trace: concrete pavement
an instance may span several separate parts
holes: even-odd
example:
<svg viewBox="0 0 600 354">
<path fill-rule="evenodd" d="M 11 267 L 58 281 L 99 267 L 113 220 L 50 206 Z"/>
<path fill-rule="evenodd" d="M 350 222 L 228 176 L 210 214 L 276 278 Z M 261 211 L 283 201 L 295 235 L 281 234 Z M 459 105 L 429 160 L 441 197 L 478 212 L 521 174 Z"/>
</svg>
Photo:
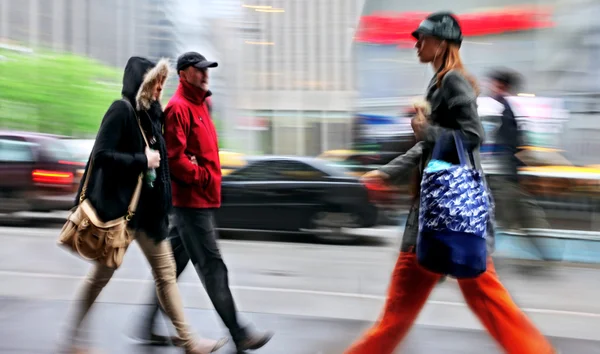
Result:
<svg viewBox="0 0 600 354">
<path fill-rule="evenodd" d="M 532 236 L 542 240 L 551 255 L 557 259 L 561 259 L 566 262 L 596 264 L 600 264 L 600 231 L 587 231 L 560 229 L 539 229 L 530 231 L 530 235 L 525 236 L 497 234 L 496 250 L 495 257 L 525 260 L 536 260 L 540 258 L 531 246 L 530 241 Z M 19 213 L 9 216 L 0 214 L 0 225 L 19 227 L 26 227 L 34 225 L 39 228 L 54 228 L 62 226 L 68 212 L 59 211 L 51 213 Z M 381 225 L 373 228 L 351 229 L 344 230 L 346 234 L 359 237 L 362 241 L 392 244 L 398 249 L 403 227 Z M 244 239 L 260 240 L 264 235 L 251 232 L 241 232 L 231 233 L 227 234 L 233 234 L 236 238 L 242 235 Z M 299 234 L 295 236 L 297 240 L 309 240 L 312 236 Z M 278 235 L 271 235 L 270 239 L 277 239 Z M 564 228 L 570 226 L 563 223 Z M 402 219 L 398 224 L 403 224 Z"/>
<path fill-rule="evenodd" d="M 242 318 L 261 329 L 267 328 L 277 330 L 273 340 L 257 353 L 264 354 L 341 354 L 347 346 L 369 326 L 368 322 L 360 321 L 252 313 L 243 313 Z M 43 301 L 0 298 L 0 308 L 2 308 L 2 320 L 0 324 L 0 353 L 52 354 L 58 352 L 64 344 L 61 340 L 65 334 L 65 326 L 61 325 L 68 319 L 69 303 L 60 301 Z M 116 354 L 167 353 L 181 353 L 177 348 L 150 347 L 138 345 L 127 337 L 136 329 L 138 314 L 144 310 L 143 306 L 101 303 L 96 306 L 93 313 L 93 322 L 87 333 L 90 340 L 90 345 L 104 353 Z M 479 331 L 427 326 L 416 326 L 396 353 L 411 354 L 461 354 L 500 353 L 499 349 L 486 333 Z M 188 309 L 186 313 L 196 332 L 204 336 L 215 338 L 226 335 L 213 311 Z M 598 342 L 557 337 L 550 340 L 564 353 L 583 354 L 600 354 L 600 346 Z M 231 343 L 218 353 L 236 353 Z M 163 334 L 169 333 L 170 328 L 164 325 Z"/>
<path fill-rule="evenodd" d="M 225 260 L 229 268 L 232 287 L 239 308 L 254 320 L 255 316 L 265 316 L 265 322 L 255 321 L 261 328 L 275 328 L 288 335 L 281 344 L 296 346 L 315 340 L 326 354 L 339 352 L 369 322 L 375 320 L 381 308 L 391 269 L 397 254 L 394 244 L 376 242 L 361 246 L 339 246 L 294 242 L 277 242 L 225 240 L 220 242 Z M 87 264 L 56 246 L 57 229 L 15 228 L 0 228 L 0 292 L 3 323 L 19 323 L 7 310 L 20 306 L 63 312 L 57 304 L 67 305 L 74 297 L 78 286 L 89 268 Z M 500 276 L 512 295 L 546 335 L 558 338 L 559 344 L 588 346 L 591 340 L 600 347 L 600 306 L 596 297 L 600 290 L 600 271 L 594 267 L 557 267 L 546 277 L 527 277 L 515 270 L 513 262 L 499 266 Z M 436 288 L 418 320 L 416 345 L 429 341 L 431 328 L 442 328 L 435 336 L 449 338 L 453 332 L 470 333 L 463 338 L 481 349 L 491 344 L 477 320 L 466 307 L 456 283 L 450 280 Z M 111 317 L 102 313 L 114 311 L 132 314 L 138 306 L 147 300 L 153 285 L 149 269 L 138 247 L 135 243 L 129 251 L 122 267 L 100 297 L 99 302 L 108 308 L 93 319 L 102 331 L 112 332 L 111 339 L 120 337 L 116 330 L 101 326 Z M 206 322 L 207 314 L 199 311 L 213 309 L 191 266 L 181 277 L 180 286 L 186 307 L 198 316 L 193 325 L 200 328 L 217 329 L 214 335 L 222 334 L 220 323 L 212 321 Z M 19 324 L 20 331 L 44 325 L 45 320 L 32 315 Z M 461 354 L 459 341 L 448 339 L 447 347 Z M 6 330 L 14 330 L 11 325 L 2 327 L 0 340 L 13 340 L 13 335 L 1 334 Z M 416 346 L 414 353 L 437 353 L 432 348 Z M 308 351 L 280 351 L 276 353 L 320 353 L 315 346 Z M 340 338 L 338 342 L 328 342 L 326 334 L 329 326 L 333 327 L 331 337 Z M 52 326 L 57 326 L 60 318 L 54 313 Z M 595 353 L 591 351 L 568 351 L 564 353 Z"/>
</svg>

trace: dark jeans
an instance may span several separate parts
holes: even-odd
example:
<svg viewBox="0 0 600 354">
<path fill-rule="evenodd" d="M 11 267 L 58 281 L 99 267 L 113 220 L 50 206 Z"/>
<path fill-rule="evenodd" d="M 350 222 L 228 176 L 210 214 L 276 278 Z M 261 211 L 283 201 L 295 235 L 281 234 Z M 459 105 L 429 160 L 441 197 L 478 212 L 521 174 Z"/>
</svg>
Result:
<svg viewBox="0 0 600 354">
<path fill-rule="evenodd" d="M 202 282 L 212 303 L 220 317 L 229 330 L 234 342 L 240 342 L 247 337 L 246 329 L 239 324 L 236 307 L 229 286 L 228 271 L 220 253 L 217 243 L 217 234 L 214 221 L 214 209 L 175 208 L 174 212 L 170 219 L 170 239 L 176 264 L 177 278 L 181 275 L 190 260 Z M 159 309 L 158 300 L 155 295 L 146 319 L 150 330 L 154 330 L 157 314 Z"/>
</svg>

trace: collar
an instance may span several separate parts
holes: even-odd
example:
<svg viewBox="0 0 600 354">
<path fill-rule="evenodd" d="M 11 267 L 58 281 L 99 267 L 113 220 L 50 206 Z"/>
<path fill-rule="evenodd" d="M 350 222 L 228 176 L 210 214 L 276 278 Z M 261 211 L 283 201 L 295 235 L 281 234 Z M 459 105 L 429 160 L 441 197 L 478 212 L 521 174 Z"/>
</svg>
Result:
<svg viewBox="0 0 600 354">
<path fill-rule="evenodd" d="M 180 78 L 180 82 L 177 91 L 185 98 L 191 102 L 195 104 L 200 105 L 205 102 L 206 97 L 211 95 L 210 91 L 205 91 L 190 84 L 182 78 Z"/>
</svg>

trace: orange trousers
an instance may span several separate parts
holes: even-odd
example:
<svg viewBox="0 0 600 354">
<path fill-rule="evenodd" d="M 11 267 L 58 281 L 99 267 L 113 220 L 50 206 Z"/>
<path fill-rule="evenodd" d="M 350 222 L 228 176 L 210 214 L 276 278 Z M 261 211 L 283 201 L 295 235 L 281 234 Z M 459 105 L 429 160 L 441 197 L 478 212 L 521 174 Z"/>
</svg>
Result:
<svg viewBox="0 0 600 354">
<path fill-rule="evenodd" d="M 430 272 L 421 267 L 417 262 L 416 254 L 402 251 L 394 269 L 383 312 L 378 322 L 344 353 L 347 354 L 391 354 L 407 334 L 441 276 Z M 474 279 L 463 279 L 457 280 L 467 303 L 491 335 L 507 354 L 551 354 L 555 352 L 550 343 L 517 306 L 499 280 L 491 260 L 490 259 L 485 273 Z"/>
</svg>

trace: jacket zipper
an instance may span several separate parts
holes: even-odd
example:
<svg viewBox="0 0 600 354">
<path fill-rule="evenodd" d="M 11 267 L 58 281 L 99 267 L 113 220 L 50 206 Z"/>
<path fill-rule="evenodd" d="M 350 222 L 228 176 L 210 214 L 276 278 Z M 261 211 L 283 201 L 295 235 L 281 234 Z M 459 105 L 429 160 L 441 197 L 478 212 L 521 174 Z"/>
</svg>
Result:
<svg viewBox="0 0 600 354">
<path fill-rule="evenodd" d="M 218 150 L 218 145 L 216 133 L 215 129 L 211 129 L 202 117 L 198 117 L 202 123 L 204 127 L 211 136 L 213 139 L 215 146 L 216 144 L 217 152 Z M 202 104 L 202 109 L 208 118 L 209 114 L 204 101 Z"/>
</svg>

